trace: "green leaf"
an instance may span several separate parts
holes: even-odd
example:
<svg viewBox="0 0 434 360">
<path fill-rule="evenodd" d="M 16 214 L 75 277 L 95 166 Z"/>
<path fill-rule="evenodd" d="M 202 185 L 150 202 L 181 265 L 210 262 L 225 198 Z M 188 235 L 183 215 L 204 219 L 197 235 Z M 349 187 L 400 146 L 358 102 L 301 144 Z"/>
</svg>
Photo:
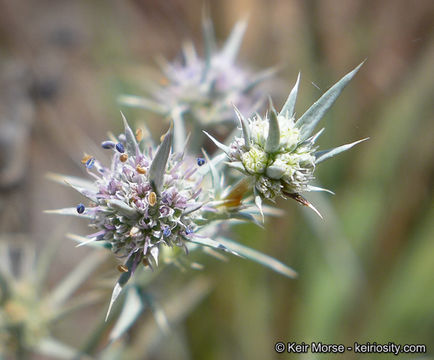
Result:
<svg viewBox="0 0 434 360">
<path fill-rule="evenodd" d="M 77 209 L 72 207 L 71 208 L 67 208 L 50 210 L 44 210 L 44 213 L 53 214 L 65 215 L 76 216 L 82 218 L 92 219 L 93 217 L 92 215 L 84 213 L 81 214 L 77 213 Z"/>
<path fill-rule="evenodd" d="M 87 360 L 91 358 L 82 354 L 77 350 L 61 342 L 56 339 L 49 337 L 41 339 L 36 346 L 36 350 L 39 354 L 57 359 L 80 359 Z"/>
<path fill-rule="evenodd" d="M 98 202 L 96 195 L 96 192 L 83 188 L 79 186 L 74 185 L 65 180 L 65 183 L 70 186 L 75 190 L 85 197 L 91 201 L 95 203 L 99 203 Z"/>
<path fill-rule="evenodd" d="M 93 182 L 88 180 L 73 176 L 70 176 L 61 174 L 51 173 L 47 173 L 46 176 L 47 178 L 60 184 L 65 185 L 71 186 L 72 185 L 92 192 L 96 192 L 97 188 Z"/>
<path fill-rule="evenodd" d="M 211 173 L 212 184 L 215 195 L 218 199 L 221 192 L 221 186 L 220 177 L 218 172 L 214 165 L 210 160 L 205 150 L 203 149 L 202 148 L 202 152 L 206 160 L 207 164 L 209 164 L 210 173 Z"/>
<path fill-rule="evenodd" d="M 57 287 L 50 293 L 49 297 L 49 301 L 53 303 L 54 306 L 59 306 L 63 303 L 67 301 L 68 299 L 81 284 L 88 279 L 90 274 L 99 266 L 106 257 L 105 254 L 98 251 L 95 251 L 90 254 L 75 267 L 73 271 L 69 273 L 67 277 L 63 279 Z"/>
<path fill-rule="evenodd" d="M 88 242 L 89 238 L 81 236 L 75 234 L 67 233 L 66 236 L 68 238 L 79 243 L 79 245 L 84 243 L 88 246 L 99 248 L 110 248 L 111 246 L 111 244 L 106 241 L 100 241 Z"/>
<path fill-rule="evenodd" d="M 264 222 L 264 215 L 262 205 L 262 199 L 255 186 L 254 191 L 254 200 L 256 205 L 259 210 L 260 213 L 262 217 L 262 221 Z"/>
<path fill-rule="evenodd" d="M 120 200 L 115 199 L 107 201 L 107 205 L 116 211 L 129 218 L 134 219 L 138 218 L 140 215 L 136 210 L 129 206 L 124 202 Z"/>
<path fill-rule="evenodd" d="M 299 73 L 295 84 L 288 97 L 279 114 L 279 116 L 282 116 L 286 118 L 290 118 L 294 116 L 294 113 L 297 96 L 298 92 L 300 76 L 300 73 Z"/>
<path fill-rule="evenodd" d="M 168 319 L 162 307 L 153 297 L 151 294 L 147 293 L 144 294 L 144 299 L 149 307 L 160 330 L 163 334 L 167 335 L 170 331 L 170 327 Z"/>
<path fill-rule="evenodd" d="M 131 269 L 135 258 L 134 254 L 132 254 L 124 265 L 128 268 L 128 271 L 124 273 L 119 277 L 118 281 L 115 285 L 112 294 L 108 310 L 106 316 L 105 321 L 107 321 L 113 305 L 119 296 L 122 290 L 129 280 L 132 274 Z"/>
<path fill-rule="evenodd" d="M 244 165 L 239 161 L 235 161 L 231 162 L 225 162 L 225 164 L 229 167 L 237 170 L 244 174 L 248 174 L 245 169 Z"/>
<path fill-rule="evenodd" d="M 160 104 L 152 100 L 145 98 L 137 96 L 131 95 L 122 95 L 118 97 L 118 102 L 122 105 L 130 107 L 141 108 L 161 115 L 165 115 L 168 113 L 168 109 Z"/>
<path fill-rule="evenodd" d="M 226 41 L 223 48 L 221 52 L 222 58 L 230 64 L 234 62 L 236 58 L 242 43 L 243 38 L 247 27 L 247 21 L 248 20 L 244 19 L 237 22 L 232 31 L 230 35 Z"/>
<path fill-rule="evenodd" d="M 171 125 L 169 130 L 165 135 L 163 140 L 159 147 L 151 164 L 149 172 L 149 179 L 154 191 L 159 195 L 164 181 L 164 176 L 166 169 L 167 162 L 169 157 L 173 139 L 173 125 Z"/>
<path fill-rule="evenodd" d="M 213 141 L 216 146 L 227 154 L 231 153 L 230 152 L 230 150 L 229 146 L 227 146 L 221 143 L 213 137 L 210 134 L 203 130 L 204 133 Z"/>
<path fill-rule="evenodd" d="M 268 135 L 265 147 L 265 151 L 268 153 L 272 153 L 278 150 L 279 149 L 280 141 L 280 134 L 279 125 L 277 117 L 277 114 L 275 110 L 271 104 L 270 109 L 269 124 L 269 128 Z"/>
<path fill-rule="evenodd" d="M 171 116 L 173 120 L 174 126 L 173 151 L 177 153 L 182 153 L 185 148 L 186 138 L 187 140 L 184 120 L 183 118 L 181 109 L 177 107 L 171 112 Z"/>
<path fill-rule="evenodd" d="M 243 137 L 244 137 L 245 144 L 244 144 L 247 150 L 250 150 L 250 146 L 251 138 L 250 128 L 248 122 L 240 112 L 235 105 L 233 106 L 238 119 L 242 128 Z"/>
<path fill-rule="evenodd" d="M 269 68 L 262 71 L 258 73 L 253 75 L 251 79 L 249 79 L 249 81 L 247 85 L 243 90 L 244 93 L 248 93 L 250 91 L 260 83 L 274 76 L 279 70 L 278 68 L 272 67 L 274 68 Z M 253 110 L 254 109 L 258 107 L 253 106 Z"/>
<path fill-rule="evenodd" d="M 205 164 L 199 168 L 198 173 L 202 176 L 206 175 L 210 170 L 210 164 L 211 162 L 213 167 L 214 166 L 217 170 L 217 166 L 221 164 L 226 158 L 227 160 L 227 155 L 224 153 L 222 153 L 215 156 L 211 159 L 210 159 L 210 163 Z"/>
<path fill-rule="evenodd" d="M 258 263 L 276 272 L 291 278 L 297 277 L 297 273 L 292 269 L 286 265 L 272 257 L 268 255 L 262 253 L 258 251 L 245 246 L 226 238 L 219 238 L 218 242 L 220 242 L 224 245 L 233 249 L 246 258 L 250 260 Z"/>
<path fill-rule="evenodd" d="M 228 247 L 216 241 L 209 238 L 204 238 L 196 236 L 189 238 L 185 238 L 186 241 L 189 241 L 196 244 L 208 247 L 220 250 L 230 253 L 236 256 L 240 256 L 239 254 Z"/>
<path fill-rule="evenodd" d="M 135 136 L 126 119 L 123 113 L 121 111 L 121 114 L 124 126 L 124 131 L 126 139 L 126 151 L 129 156 L 135 156 L 137 151 L 138 146 L 137 143 Z"/>
<path fill-rule="evenodd" d="M 121 313 L 115 325 L 110 333 L 109 338 L 111 342 L 116 340 L 120 338 L 134 323 L 144 309 L 144 305 L 139 291 L 134 285 L 127 290 L 126 297 Z"/>
<path fill-rule="evenodd" d="M 352 143 L 346 144 L 332 149 L 315 152 L 315 156 L 316 160 L 315 159 L 315 164 L 317 164 L 330 158 L 334 156 L 350 149 L 354 146 L 360 143 L 369 139 L 370 138 L 366 138 L 354 142 Z"/>
<path fill-rule="evenodd" d="M 321 96 L 321 98 L 314 103 L 299 119 L 296 123 L 296 125 L 301 131 L 301 140 L 307 139 L 323 116 L 334 103 L 342 91 L 345 87 L 359 70 L 363 63 L 359 64 L 356 68 L 346 75 Z"/>
</svg>

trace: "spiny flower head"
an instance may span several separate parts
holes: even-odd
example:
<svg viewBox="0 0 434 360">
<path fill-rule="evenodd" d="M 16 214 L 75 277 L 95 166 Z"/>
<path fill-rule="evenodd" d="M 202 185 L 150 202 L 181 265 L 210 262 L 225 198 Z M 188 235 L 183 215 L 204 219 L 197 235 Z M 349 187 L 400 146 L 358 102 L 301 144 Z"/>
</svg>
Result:
<svg viewBox="0 0 434 360">
<path fill-rule="evenodd" d="M 290 197 L 305 205 L 309 206 L 319 214 L 313 206 L 299 194 L 308 191 L 329 191 L 311 185 L 317 164 L 339 153 L 347 150 L 363 140 L 358 141 L 325 151 L 318 151 L 315 142 L 324 129 L 311 137 L 312 131 L 323 115 L 329 109 L 345 86 L 355 74 L 361 65 L 355 69 L 349 73 L 330 89 L 296 121 L 294 111 L 299 81 L 298 77 L 296 84 L 279 114 L 275 111 L 270 100 L 270 109 L 264 118 L 258 115 L 246 119 L 236 107 L 235 111 L 242 129 L 242 137 L 236 137 L 228 147 L 211 138 L 221 149 L 225 151 L 229 159 L 228 165 L 242 172 L 252 180 L 256 203 L 260 207 L 263 199 L 273 200 L 277 197 Z"/>
<path fill-rule="evenodd" d="M 186 119 L 202 125 L 209 125 L 226 121 L 232 121 L 232 114 L 231 103 L 236 104 L 244 113 L 252 114 L 261 101 L 263 96 L 253 93 L 258 84 L 275 73 L 270 68 L 255 75 L 235 62 L 247 25 L 247 21 L 239 21 L 235 26 L 231 34 L 221 49 L 217 49 L 211 21 L 206 18 L 203 22 L 205 53 L 204 59 L 198 56 L 194 47 L 190 42 L 183 47 L 183 60 L 170 63 L 166 61 L 162 62 L 163 79 L 151 92 L 151 99 L 145 99 L 132 96 L 122 96 L 120 101 L 126 105 L 143 107 L 149 110 L 165 115 L 182 112 Z"/>
<path fill-rule="evenodd" d="M 195 226 L 194 219 L 199 215 L 202 205 L 200 201 L 202 177 L 197 173 L 198 165 L 195 160 L 190 161 L 181 154 L 171 153 L 172 128 L 165 136 L 154 156 L 151 148 L 147 151 L 141 151 L 131 130 L 125 122 L 126 131 L 112 146 L 108 146 L 108 142 L 103 142 L 102 147 L 113 149 L 112 163 L 110 167 L 104 167 L 97 159 L 89 170 L 96 179 L 93 191 L 82 192 L 91 200 L 91 205 L 84 210 L 82 204 L 77 205 L 77 213 L 86 214 L 90 217 L 90 226 L 95 228 L 96 232 L 90 236 L 90 241 L 105 241 L 116 255 L 126 260 L 124 266 L 119 268 L 121 272 L 127 272 L 142 262 L 146 265 L 157 266 L 160 245 L 185 248 L 185 241 L 194 235 Z"/>
</svg>

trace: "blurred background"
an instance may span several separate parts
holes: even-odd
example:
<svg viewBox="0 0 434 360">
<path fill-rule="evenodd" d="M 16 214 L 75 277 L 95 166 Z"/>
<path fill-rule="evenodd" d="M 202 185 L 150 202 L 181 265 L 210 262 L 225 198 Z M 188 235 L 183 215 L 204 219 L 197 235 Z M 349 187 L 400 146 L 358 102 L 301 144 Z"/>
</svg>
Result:
<svg viewBox="0 0 434 360">
<path fill-rule="evenodd" d="M 296 112 L 300 114 L 337 80 L 367 57 L 366 63 L 325 118 L 326 131 L 318 143 L 323 149 L 370 136 L 369 141 L 319 167 L 316 174 L 321 185 L 336 192 L 335 196 L 309 196 L 326 218 L 322 221 L 291 200 L 277 204 L 287 215 L 268 220 L 264 230 L 250 224 L 234 227 L 234 239 L 273 256 L 297 270 L 299 277 L 294 281 L 242 259 L 231 258 L 227 263 L 207 259 L 202 273 L 210 286 L 206 296 L 186 307 L 171 335 L 157 338 L 151 345 L 143 339 L 147 318 L 138 321 L 126 340 L 133 348 L 137 359 L 282 359 L 288 356 L 274 353 L 275 341 L 319 341 L 349 345 L 356 342 L 428 344 L 429 354 L 398 357 L 431 359 L 434 343 L 434 204 L 433 200 L 434 158 L 433 140 L 434 130 L 434 3 L 429 0 L 408 1 L 404 0 L 303 0 L 224 0 L 207 2 L 218 38 L 224 40 L 239 17 L 249 15 L 249 24 L 239 58 L 240 63 L 259 68 L 281 65 L 276 81 L 267 83 L 277 108 L 282 105 L 300 70 L 302 75 Z M 62 208 L 80 202 L 79 194 L 46 180 L 47 171 L 84 176 L 80 163 L 83 152 L 90 152 L 105 138 L 108 130 L 121 130 L 119 110 L 124 110 L 131 124 L 146 121 L 157 139 L 163 128 L 159 119 L 140 109 L 122 109 L 115 99 L 124 92 L 142 95 L 141 81 L 150 69 L 156 69 L 155 59 L 158 54 L 172 60 L 179 53 L 182 41 L 190 38 L 202 50 L 201 22 L 203 1 L 86 0 L 0 0 L 0 241 L 22 238 L 42 249 L 55 238 L 60 240 L 59 250 L 49 272 L 52 284 L 70 272 L 87 251 L 64 237 L 64 232 L 87 233 L 86 223 L 43 213 L 45 209 Z M 57 330 L 66 343 L 78 344 L 87 338 L 105 310 L 106 304 L 82 312 Z M 110 281 L 117 273 L 110 264 L 101 273 Z M 371 358 L 375 355 L 344 354 L 345 359 Z M 173 274 L 173 281 L 183 282 L 190 274 Z M 173 296 L 157 286 L 156 297 Z M 298 358 L 315 359 L 314 355 L 306 354 Z"/>
</svg>

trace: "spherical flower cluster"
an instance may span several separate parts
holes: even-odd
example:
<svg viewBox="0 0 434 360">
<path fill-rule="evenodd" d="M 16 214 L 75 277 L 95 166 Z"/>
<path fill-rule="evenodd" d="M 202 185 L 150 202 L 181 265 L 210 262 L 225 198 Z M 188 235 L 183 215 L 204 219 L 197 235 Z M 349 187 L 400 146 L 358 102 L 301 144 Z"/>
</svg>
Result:
<svg viewBox="0 0 434 360">
<path fill-rule="evenodd" d="M 90 236 L 91 240 L 104 241 L 109 244 L 113 252 L 123 258 L 133 259 L 131 267 L 135 268 L 142 260 L 145 265 L 157 266 L 160 245 L 185 248 L 185 241 L 194 235 L 195 226 L 194 221 L 202 205 L 199 198 L 201 193 L 200 185 L 202 178 L 197 174 L 198 163 L 184 158 L 182 154 L 170 154 L 171 138 L 171 129 L 166 136 L 154 157 L 152 151 L 142 152 L 132 136 L 120 136 L 118 142 L 107 141 L 102 144 L 102 148 L 113 149 L 113 156 L 110 168 L 105 167 L 97 160 L 84 159 L 89 172 L 96 178 L 94 192 L 84 192 L 92 202 L 91 206 L 85 209 L 83 204 L 77 205 L 77 212 L 90 216 L 90 223 L 97 231 Z M 121 271 L 130 269 L 120 266 Z"/>
<path fill-rule="evenodd" d="M 293 119 L 282 116 L 277 116 L 277 123 L 280 130 L 278 145 L 275 149 L 267 151 L 267 141 L 269 130 L 269 119 L 257 115 L 247 121 L 250 132 L 250 141 L 247 147 L 244 138 L 237 138 L 231 143 L 230 162 L 241 163 L 244 171 L 252 177 L 256 191 L 264 198 L 274 200 L 276 196 L 285 196 L 285 194 L 299 193 L 308 190 L 308 183 L 314 179 L 313 173 L 315 169 L 315 158 L 314 154 L 315 148 L 313 142 L 303 142 L 300 138 L 300 131 L 295 126 Z"/>
<path fill-rule="evenodd" d="M 317 164 L 351 148 L 365 139 L 323 151 L 316 151 L 315 142 L 324 129 L 319 131 L 316 135 L 312 135 L 313 130 L 326 112 L 333 104 L 343 89 L 357 72 L 361 64 L 333 86 L 296 121 L 294 109 L 298 90 L 299 77 L 287 100 L 279 114 L 275 110 L 270 101 L 270 108 L 264 119 L 258 115 L 246 119 L 239 110 L 234 108 L 241 126 L 242 137 L 236 137 L 229 146 L 220 143 L 211 136 L 207 134 L 216 145 L 226 153 L 229 159 L 228 165 L 242 172 L 252 180 L 255 203 L 261 209 L 262 199 L 274 200 L 278 196 L 292 198 L 304 205 L 309 206 L 319 214 L 319 212 L 299 194 L 306 191 L 329 191 L 310 184 L 314 178 L 314 172 Z"/>
<path fill-rule="evenodd" d="M 232 114 L 231 103 L 236 104 L 245 113 L 252 114 L 264 98 L 264 94 L 256 89 L 261 82 L 275 73 L 272 68 L 255 74 L 247 68 L 236 63 L 236 59 L 247 25 L 246 21 L 241 21 L 236 24 L 230 36 L 220 49 L 216 46 L 211 21 L 204 19 L 204 56 L 200 57 L 191 43 L 185 44 L 182 54 L 182 59 L 171 62 L 161 61 L 161 68 L 163 75 L 159 83 L 152 87 L 149 92 L 149 99 L 126 95 L 121 97 L 121 101 L 124 105 L 143 107 L 149 110 L 166 116 L 181 113 L 186 120 L 205 126 L 226 122 L 232 122 Z"/>
</svg>

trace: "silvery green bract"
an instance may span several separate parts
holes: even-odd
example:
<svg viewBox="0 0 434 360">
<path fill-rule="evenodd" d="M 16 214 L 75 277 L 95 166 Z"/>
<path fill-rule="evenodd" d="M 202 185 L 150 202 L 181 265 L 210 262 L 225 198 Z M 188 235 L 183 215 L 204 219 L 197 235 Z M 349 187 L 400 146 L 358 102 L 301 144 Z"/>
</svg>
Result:
<svg viewBox="0 0 434 360">
<path fill-rule="evenodd" d="M 296 121 L 294 110 L 298 89 L 299 77 L 281 111 L 277 113 L 270 101 L 270 108 L 264 118 L 257 114 L 247 120 L 237 108 L 234 108 L 242 129 L 242 137 L 236 137 L 229 146 L 225 146 L 208 134 L 214 142 L 218 146 L 226 153 L 229 159 L 228 165 L 238 170 L 244 174 L 252 181 L 256 205 L 261 208 L 263 199 L 273 200 L 280 196 L 284 198 L 290 197 L 305 205 L 310 207 L 321 216 L 317 210 L 299 194 L 308 191 L 329 191 L 324 189 L 311 185 L 316 167 L 319 163 L 347 150 L 366 139 L 361 140 L 324 151 L 318 151 L 315 142 L 324 130 L 312 135 L 313 130 L 326 112 L 333 104 L 343 89 L 358 71 L 362 64 L 345 76 L 333 86 Z"/>
<path fill-rule="evenodd" d="M 209 19 L 203 19 L 204 37 L 204 58 L 199 57 L 192 43 L 186 43 L 183 48 L 181 61 L 168 62 L 160 61 L 164 76 L 160 83 L 153 86 L 150 90 L 150 98 L 143 98 L 135 96 L 125 95 L 120 98 L 121 103 L 130 106 L 141 107 L 165 116 L 177 116 L 181 113 L 183 119 L 190 121 L 197 125 L 206 126 L 217 124 L 225 121 L 232 122 L 232 112 L 231 103 L 235 104 L 245 113 L 250 115 L 255 111 L 264 98 L 264 94 L 256 90 L 259 83 L 274 74 L 274 69 L 268 69 L 262 72 L 255 74 L 235 62 L 247 25 L 246 21 L 242 20 L 237 23 L 221 49 L 217 48 L 212 24 Z"/>
<path fill-rule="evenodd" d="M 106 257 L 100 253 L 92 252 L 79 263 L 67 276 L 48 291 L 46 289 L 46 278 L 54 258 L 53 243 L 37 257 L 35 248 L 15 238 L 7 242 L 2 239 L 0 243 L 0 359 L 27 358 L 32 354 L 59 359 L 71 359 L 81 356 L 79 351 L 57 339 L 52 331 L 52 326 L 62 318 L 84 306 L 91 305 L 100 299 L 99 294 L 91 292 L 82 294 L 78 297 L 74 295 L 75 291 L 88 279 Z M 79 358 L 87 359 L 83 355 Z"/>
<path fill-rule="evenodd" d="M 207 163 L 202 159 L 193 159 L 183 153 L 172 152 L 172 143 L 177 133 L 171 126 L 156 150 L 149 143 L 145 145 L 140 132 L 134 134 L 124 117 L 125 132 L 117 137 L 100 144 L 112 154 L 111 166 L 104 166 L 100 161 L 89 155 L 84 156 L 82 164 L 94 181 L 65 176 L 51 176 L 54 180 L 67 183 L 87 198 L 89 205 L 80 204 L 76 207 L 50 211 L 54 213 L 77 216 L 88 219 L 94 232 L 86 237 L 72 236 L 75 240 L 79 241 L 79 245 L 101 246 L 110 249 L 123 262 L 118 268 L 122 273 L 114 288 L 108 312 L 135 271 L 140 267 L 155 269 L 163 262 L 182 252 L 187 253 L 200 247 L 205 247 L 223 251 L 251 259 L 287 276 L 295 276 L 294 271 L 276 260 L 225 239 L 219 233 L 219 224 L 232 220 L 257 222 L 258 210 L 254 207 L 244 204 L 239 196 L 239 188 L 242 184 L 229 188 L 224 186 L 224 180 L 214 166 L 223 160 L 221 156 L 211 160 L 204 153 Z M 209 173 L 211 181 L 204 179 Z M 169 255 L 168 249 L 173 250 Z"/>
</svg>

